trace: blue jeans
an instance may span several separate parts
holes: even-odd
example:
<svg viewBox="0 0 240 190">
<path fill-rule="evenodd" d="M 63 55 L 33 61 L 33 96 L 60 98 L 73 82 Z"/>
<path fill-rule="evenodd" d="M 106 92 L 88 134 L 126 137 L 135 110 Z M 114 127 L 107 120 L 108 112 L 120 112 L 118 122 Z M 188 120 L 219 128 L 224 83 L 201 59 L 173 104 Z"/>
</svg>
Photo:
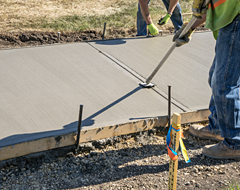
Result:
<svg viewBox="0 0 240 190">
<path fill-rule="evenodd" d="M 216 134 L 221 132 L 221 136 L 224 137 L 223 143 L 230 148 L 240 150 L 240 54 L 239 50 L 240 44 L 240 13 L 235 18 L 232 23 L 220 29 L 215 48 L 215 57 L 212 65 L 209 72 L 209 84 L 212 89 L 212 95 L 209 106 L 209 110 L 211 111 L 211 115 L 209 117 L 209 122 L 208 129 L 212 132 Z"/>
<path fill-rule="evenodd" d="M 141 9 L 139 3 L 138 3 L 137 20 L 137 36 L 146 36 L 147 34 L 147 25 L 143 16 L 142 17 Z M 183 23 L 182 19 L 181 10 L 180 4 L 178 3 L 175 8 L 170 19 L 171 19 L 174 26 L 175 30 L 176 31 L 180 29 Z M 168 10 L 170 0 L 162 0 L 167 10 Z M 149 0 L 148 5 L 150 2 L 150 0 Z"/>
</svg>

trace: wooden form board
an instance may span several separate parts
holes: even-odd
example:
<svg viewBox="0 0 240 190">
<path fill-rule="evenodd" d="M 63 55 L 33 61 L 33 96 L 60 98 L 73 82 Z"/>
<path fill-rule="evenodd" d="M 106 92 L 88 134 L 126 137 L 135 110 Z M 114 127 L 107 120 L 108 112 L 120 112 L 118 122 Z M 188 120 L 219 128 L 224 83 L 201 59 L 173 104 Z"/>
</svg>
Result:
<svg viewBox="0 0 240 190">
<path fill-rule="evenodd" d="M 128 134 L 149 130 L 155 127 L 165 127 L 168 122 L 168 116 L 159 116 L 161 117 L 150 118 L 126 123 L 122 124 L 118 124 L 110 126 L 105 126 L 98 128 L 86 130 L 81 131 L 80 143 L 98 140 L 115 136 L 125 135 Z M 17 144 L 0 148 L 0 161 L 22 156 L 30 154 L 57 148 L 73 145 L 76 143 L 77 136 L 76 133 L 65 134 L 60 136 L 44 138 L 32 141 Z M 181 113 L 182 119 L 181 124 L 205 121 L 210 113 L 209 110 L 201 110 L 197 111 Z"/>
</svg>

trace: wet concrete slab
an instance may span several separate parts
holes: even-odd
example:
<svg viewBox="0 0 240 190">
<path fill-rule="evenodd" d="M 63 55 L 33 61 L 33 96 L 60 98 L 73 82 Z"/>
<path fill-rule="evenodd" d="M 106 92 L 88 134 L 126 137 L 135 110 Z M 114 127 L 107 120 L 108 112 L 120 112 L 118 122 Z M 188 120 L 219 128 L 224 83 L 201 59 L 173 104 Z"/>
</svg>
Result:
<svg viewBox="0 0 240 190">
<path fill-rule="evenodd" d="M 211 96 L 211 90 L 208 84 L 208 73 L 214 58 L 214 53 L 215 41 L 211 32 L 206 32 L 202 33 L 194 33 L 191 42 L 183 46 L 176 48 L 151 81 L 157 85 L 156 89 L 166 96 L 168 90 L 165 86 L 170 85 L 172 88 L 172 99 L 179 103 L 180 106 L 186 111 L 203 109 L 208 108 L 208 104 Z M 131 70 L 133 70 L 144 78 L 148 78 L 172 45 L 172 35 L 162 37 L 154 37 L 148 38 L 144 37 L 136 39 L 126 39 L 105 41 L 91 42 L 91 45 L 102 52 L 114 58 L 125 65 Z"/>
<path fill-rule="evenodd" d="M 83 128 L 93 128 L 121 123 L 151 117 L 167 115 L 167 100 L 152 89 L 144 89 L 138 85 L 140 80 L 121 67 L 89 44 L 87 43 L 75 43 L 73 44 L 57 45 L 5 50 L 0 50 L 0 121 L 1 125 L 0 130 L 0 147 L 6 146 L 52 136 L 55 136 L 72 132 L 77 131 L 77 123 L 79 111 L 79 105 L 84 105 L 83 110 Z M 120 50 L 118 57 L 130 57 L 136 64 L 139 60 L 137 54 L 142 53 L 135 49 L 130 50 L 136 55 L 132 58 L 132 53 Z M 123 49 L 129 50 L 129 45 L 135 46 L 134 39 L 127 40 L 124 46 L 120 45 Z M 137 64 L 135 69 L 141 72 L 144 67 L 141 62 Z M 182 109 L 172 105 L 172 112 L 182 112 Z M 143 39 L 135 41 L 138 43 L 151 41 L 154 39 Z M 141 73 L 145 76 L 155 65 L 152 60 L 152 66 L 148 72 Z M 116 45 L 112 46 L 106 45 L 105 47 L 119 49 Z M 153 52 L 149 52 L 153 57 L 157 55 Z M 162 89 L 167 88 L 163 82 Z M 158 43 L 159 37 L 153 44 Z M 162 56 L 159 54 L 156 61 Z M 156 79 L 154 82 L 160 83 Z M 103 47 L 100 43 L 99 46 Z"/>
</svg>

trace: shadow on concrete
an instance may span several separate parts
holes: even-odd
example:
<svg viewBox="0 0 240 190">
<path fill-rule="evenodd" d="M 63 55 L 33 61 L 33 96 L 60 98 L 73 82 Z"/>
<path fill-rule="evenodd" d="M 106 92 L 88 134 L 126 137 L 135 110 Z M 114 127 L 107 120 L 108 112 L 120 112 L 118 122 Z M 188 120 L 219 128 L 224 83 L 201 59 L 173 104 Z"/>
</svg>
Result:
<svg viewBox="0 0 240 190">
<path fill-rule="evenodd" d="M 153 118 L 151 117 L 139 117 L 135 118 L 129 118 L 129 120 L 139 120 Z"/>
<path fill-rule="evenodd" d="M 90 126 L 94 124 L 95 122 L 93 118 L 94 118 L 104 112 L 111 108 L 119 103 L 132 95 L 137 92 L 141 89 L 143 88 L 139 86 L 137 87 L 125 95 L 108 105 L 103 108 L 95 113 L 88 117 L 82 121 L 82 127 L 86 126 Z M 78 123 L 78 121 L 76 121 L 68 125 L 64 126 L 64 128 L 68 127 L 72 125 L 77 125 Z"/>
<path fill-rule="evenodd" d="M 121 45 L 126 43 L 127 42 L 123 39 L 112 39 L 114 40 L 109 40 L 105 41 L 105 40 L 100 41 L 96 41 L 95 43 L 101 45 Z"/>
<path fill-rule="evenodd" d="M 139 37 L 127 38 L 123 38 L 113 39 L 101 40 L 87 41 L 90 42 L 95 42 L 95 44 L 102 45 L 120 45 L 124 44 L 128 41 L 130 40 L 145 39 L 153 38 L 153 36 L 137 36 Z"/>
<path fill-rule="evenodd" d="M 36 140 L 49 137 L 57 137 L 57 136 L 70 133 L 75 132 L 77 131 L 78 123 L 78 121 L 75 121 L 71 123 L 63 126 L 63 129 L 34 133 L 24 134 L 20 134 L 14 135 L 4 138 L 0 140 L 0 147 L 3 147 L 13 145 L 20 143 L 29 141 Z M 95 123 L 94 117 L 95 117 L 101 114 L 114 106 L 132 95 L 137 92 L 143 87 L 139 86 L 138 86 L 128 93 L 110 104 L 106 106 L 100 110 L 96 112 L 82 121 L 82 127 L 85 127 L 94 125 Z M 83 108 L 83 112 L 84 114 L 84 110 Z M 76 116 L 78 115 L 77 113 Z"/>
</svg>

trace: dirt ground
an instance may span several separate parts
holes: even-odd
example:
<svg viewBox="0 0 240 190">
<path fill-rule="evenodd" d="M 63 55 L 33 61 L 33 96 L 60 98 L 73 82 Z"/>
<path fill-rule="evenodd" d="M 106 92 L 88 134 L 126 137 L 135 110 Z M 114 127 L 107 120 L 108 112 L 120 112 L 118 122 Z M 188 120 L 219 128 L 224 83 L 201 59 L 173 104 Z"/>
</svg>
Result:
<svg viewBox="0 0 240 190">
<path fill-rule="evenodd" d="M 68 32 L 60 33 L 60 37 L 58 42 L 58 33 L 51 32 L 35 31 L 18 32 L 10 33 L 0 33 L 0 49 L 18 48 L 21 47 L 37 46 L 50 44 L 61 43 L 69 43 L 89 41 L 98 40 L 102 40 L 103 38 L 103 30 L 86 30 L 88 31 L 80 32 L 75 32 L 70 33 Z M 104 38 L 105 40 L 110 39 L 114 39 L 131 37 L 131 38 L 136 36 L 136 28 L 132 28 L 130 29 L 106 29 L 105 31 Z M 170 26 L 171 27 L 165 27 L 162 31 L 163 35 L 167 35 L 175 33 L 174 32 L 174 28 Z M 204 24 L 196 29 L 196 31 L 203 31 L 207 30 L 204 26 Z"/>
<path fill-rule="evenodd" d="M 29 32 L 25 32 L 19 33 L 21 32 L 13 33 L 4 33 L 0 34 L 0 49 L 12 48 L 23 47 L 31 46 L 35 46 L 58 43 L 58 33 L 49 32 L 33 31 L 27 31 Z M 95 40 L 100 40 L 102 39 L 103 31 L 93 30 L 89 30 L 79 33 L 68 33 L 68 32 L 60 34 L 59 43 L 68 43 L 79 42 Z M 132 28 L 134 29 L 122 30 L 113 30 L 109 29 L 105 31 L 104 39 L 111 39 L 123 37 L 131 37 L 135 36 L 136 30 L 136 29 Z"/>
<path fill-rule="evenodd" d="M 165 137 L 168 129 L 162 127 L 145 132 L 99 140 L 94 142 L 84 143 L 80 145 L 81 150 L 78 154 L 74 154 L 75 147 L 72 146 L 35 154 L 0 162 L 0 190 L 16 189 L 21 190 L 32 189 L 37 190 L 48 189 L 83 190 L 81 189 L 98 190 L 113 190 L 117 189 L 122 190 L 135 190 L 152 189 L 163 190 L 168 188 L 169 157 L 167 153 Z M 188 134 L 188 126 L 183 126 L 184 132 L 184 142 L 191 162 L 186 164 L 180 153 L 177 181 L 177 189 L 185 189 L 224 190 L 234 180 L 240 182 L 240 162 L 232 160 L 216 160 L 205 157 L 201 153 L 203 145 L 216 143 L 216 142 L 208 140 L 200 140 Z"/>
</svg>

